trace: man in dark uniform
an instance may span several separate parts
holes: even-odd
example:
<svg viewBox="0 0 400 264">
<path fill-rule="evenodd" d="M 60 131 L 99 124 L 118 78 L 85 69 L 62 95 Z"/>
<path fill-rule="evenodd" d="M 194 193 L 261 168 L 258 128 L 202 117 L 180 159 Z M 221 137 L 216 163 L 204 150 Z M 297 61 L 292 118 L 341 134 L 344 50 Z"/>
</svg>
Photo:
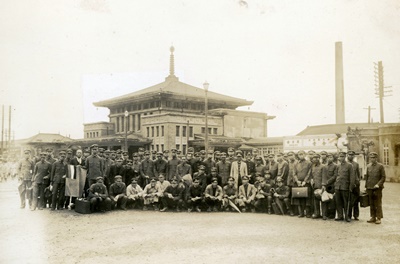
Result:
<svg viewBox="0 0 400 264">
<path fill-rule="evenodd" d="M 58 208 L 58 210 L 63 210 L 64 208 L 65 194 L 65 181 L 67 173 L 67 164 L 65 161 L 66 152 L 64 151 L 60 151 L 59 154 L 59 160 L 53 163 L 51 172 L 50 183 L 50 188 L 52 192 L 52 204 L 51 209 L 53 212 L 56 208 L 56 204 Z"/>
<path fill-rule="evenodd" d="M 177 175 L 177 167 L 180 163 L 180 162 L 176 155 L 176 149 L 172 149 L 171 152 L 171 158 L 167 163 L 167 168 L 166 179 L 169 180 L 173 178 Z"/>
<path fill-rule="evenodd" d="M 124 211 L 128 209 L 126 209 L 126 204 L 128 200 L 127 196 L 126 195 L 126 186 L 124 182 L 122 182 L 122 176 L 118 175 L 114 177 L 115 181 L 110 187 L 109 192 L 109 196 L 111 200 L 112 205 L 111 208 L 119 208 Z"/>
<path fill-rule="evenodd" d="M 327 152 L 325 151 L 321 151 L 320 155 L 321 157 L 320 163 L 323 165 L 326 165 L 328 163 L 327 156 Z"/>
<path fill-rule="evenodd" d="M 348 217 L 348 212 L 350 203 L 349 198 L 351 192 L 355 185 L 355 182 L 353 166 L 345 160 L 346 156 L 346 152 L 340 152 L 338 159 L 340 163 L 337 168 L 337 176 L 335 182 L 335 200 L 336 204 L 337 216 L 336 221 L 340 221 L 345 219 L 348 223 L 352 220 Z M 328 182 L 328 185 L 332 180 L 331 178 Z"/>
<path fill-rule="evenodd" d="M 350 202 L 349 215 L 348 215 L 350 219 L 354 216 L 354 220 L 358 221 L 359 213 L 359 206 L 360 186 L 360 181 L 361 179 L 359 165 L 358 163 L 354 161 L 355 152 L 351 150 L 347 152 L 347 159 L 349 163 L 353 166 L 355 181 L 355 185 L 352 192 L 350 194 Z"/>
<path fill-rule="evenodd" d="M 140 176 L 140 163 L 139 158 L 137 153 L 135 152 L 134 154 L 133 152 L 132 168 L 134 173 L 134 177 L 137 178 Z M 137 183 L 141 186 L 139 183 L 139 182 Z"/>
<path fill-rule="evenodd" d="M 192 174 L 194 175 L 194 173 L 198 172 L 198 168 L 201 164 L 198 158 L 194 157 L 194 153 L 189 152 L 187 155 L 188 164 L 191 166 L 192 170 Z"/>
<path fill-rule="evenodd" d="M 284 183 L 285 186 L 287 182 L 288 173 L 289 171 L 288 164 L 283 158 L 283 152 L 282 154 L 281 152 L 277 154 L 277 167 L 278 165 L 277 177 L 281 177 Z"/>
<path fill-rule="evenodd" d="M 203 160 L 203 163 L 201 164 L 205 165 L 206 169 L 206 173 L 209 174 L 211 173 L 211 168 L 215 167 L 216 164 L 214 160 L 213 159 L 213 152 L 214 151 L 210 150 L 207 153 L 207 158 Z"/>
<path fill-rule="evenodd" d="M 285 213 L 285 208 L 287 214 L 293 215 L 291 211 L 291 205 L 289 197 L 290 193 L 290 189 L 289 187 L 284 185 L 284 180 L 280 177 L 278 177 L 276 181 L 277 186 L 273 195 L 275 204 L 276 204 L 278 209 L 283 216 Z M 275 212 L 276 215 L 279 212 Z"/>
<path fill-rule="evenodd" d="M 195 173 L 194 172 L 193 179 L 198 178 L 203 191 L 204 193 L 204 191 L 207 186 L 207 179 L 208 175 L 205 172 L 205 167 L 204 165 L 200 165 L 198 169 L 199 169 L 199 171 Z"/>
<path fill-rule="evenodd" d="M 96 178 L 96 183 L 92 184 L 89 189 L 89 193 L 88 198 L 90 202 L 90 208 L 91 212 L 100 211 L 104 212 L 106 209 L 111 207 L 111 200 L 108 196 L 108 192 L 106 187 L 103 183 L 103 178 L 99 176 L 99 177 Z"/>
<path fill-rule="evenodd" d="M 87 186 L 91 186 L 92 184 L 96 183 L 96 178 L 100 176 L 102 177 L 105 176 L 104 171 L 104 159 L 98 156 L 98 145 L 94 143 L 91 147 L 91 150 L 92 154 L 87 158 L 85 162 L 85 166 L 87 170 Z"/>
<path fill-rule="evenodd" d="M 256 166 L 254 161 L 252 161 L 252 156 L 250 152 L 248 153 L 247 153 L 245 162 L 247 165 L 248 175 L 250 179 L 249 183 L 254 184 L 256 176 Z"/>
<path fill-rule="evenodd" d="M 18 181 L 19 179 L 20 184 L 18 188 L 20 196 L 21 203 L 20 208 L 25 208 L 26 204 L 26 200 L 28 197 L 29 202 L 29 206 L 31 206 L 32 200 L 30 195 L 27 197 L 27 192 L 31 188 L 32 182 L 32 176 L 34 168 L 34 164 L 30 158 L 30 155 L 31 151 L 29 150 L 25 150 L 24 153 L 24 159 L 22 159 L 19 163 L 18 168 L 19 176 Z"/>
<path fill-rule="evenodd" d="M 114 163 L 114 162 L 111 158 L 110 156 L 111 152 L 110 150 L 105 150 L 104 153 L 104 171 L 105 175 L 109 175 L 110 168 Z"/>
<path fill-rule="evenodd" d="M 163 159 L 167 161 L 169 160 L 169 150 L 164 150 L 163 153 Z"/>
<path fill-rule="evenodd" d="M 367 167 L 366 180 L 365 187 L 367 191 L 369 199 L 370 209 L 370 213 L 371 219 L 366 222 L 370 223 L 381 224 L 381 219 L 383 218 L 382 203 L 382 193 L 384 186 L 384 184 L 386 177 L 384 166 L 380 163 L 377 162 L 377 153 L 371 152 L 369 156 L 369 160 L 370 162 Z"/>
<path fill-rule="evenodd" d="M 157 151 L 153 150 L 151 152 L 151 158 L 154 162 L 157 158 Z"/>
<path fill-rule="evenodd" d="M 73 151 L 71 149 L 67 149 L 66 151 L 66 155 L 65 162 L 69 165 L 70 165 L 73 158 Z"/>
<path fill-rule="evenodd" d="M 129 157 L 129 155 L 128 151 L 123 151 L 122 154 L 123 162 L 122 160 L 122 165 L 127 165 Z"/>
<path fill-rule="evenodd" d="M 50 176 L 51 168 L 51 164 L 45 161 L 46 155 L 45 151 L 40 154 L 41 159 L 40 161 L 36 163 L 34 170 L 32 181 L 33 190 L 32 199 L 33 199 L 32 204 L 31 210 L 34 210 L 38 207 L 41 211 L 44 207 L 44 179 L 45 177 L 49 178 Z M 40 199 L 38 204 L 38 198 Z"/>
<path fill-rule="evenodd" d="M 186 201 L 188 209 L 188 212 L 192 212 L 194 208 L 197 212 L 201 212 L 201 208 L 203 203 L 204 193 L 201 186 L 200 187 L 200 182 L 198 178 L 194 178 L 192 186 L 189 187 L 189 191 L 187 192 L 187 196 Z"/>
<path fill-rule="evenodd" d="M 219 160 L 216 164 L 217 173 L 220 178 L 221 176 L 221 185 L 222 187 L 226 185 L 228 182 L 228 178 L 230 177 L 231 165 L 226 159 L 226 154 L 227 153 L 224 152 L 220 153 L 220 162 Z"/>
<path fill-rule="evenodd" d="M 110 158 L 114 163 L 116 159 L 116 151 L 112 150 L 110 152 Z"/>
<path fill-rule="evenodd" d="M 259 212 L 268 212 L 268 214 L 271 214 L 272 198 L 272 193 L 271 191 L 272 187 L 271 185 L 266 183 L 265 179 L 262 177 L 260 177 L 257 189 L 257 193 L 255 197 L 255 209 Z"/>
<path fill-rule="evenodd" d="M 321 218 L 321 201 L 322 187 L 323 167 L 325 166 L 320 163 L 320 155 L 318 154 L 314 154 L 314 156 L 311 161 L 312 161 L 311 171 L 310 175 L 311 181 L 310 179 L 311 185 L 314 191 L 313 194 L 314 212 L 312 216 L 313 219 Z"/>
<path fill-rule="evenodd" d="M 178 186 L 178 182 L 176 178 L 171 179 L 171 185 L 170 185 L 166 188 L 164 192 L 164 196 L 162 197 L 163 209 L 159 210 L 162 212 L 166 211 L 170 208 L 176 208 L 176 211 L 179 213 L 183 203 L 183 188 L 182 188 Z"/>
<path fill-rule="evenodd" d="M 306 211 L 306 215 L 309 219 L 311 216 L 311 201 L 312 203 L 311 194 L 310 176 L 311 168 L 311 162 L 305 159 L 305 152 L 301 150 L 298 154 L 299 161 L 294 165 L 294 172 L 293 176 L 294 182 L 298 187 L 307 187 L 308 193 L 308 198 L 296 198 L 292 199 L 293 204 L 298 206 L 299 217 L 305 217 L 304 211 Z"/>
<path fill-rule="evenodd" d="M 217 168 L 213 167 L 212 166 L 210 174 L 207 177 L 207 185 L 211 184 L 213 178 L 216 178 L 218 182 L 218 185 L 221 186 L 222 186 L 222 179 L 217 173 Z"/>
<path fill-rule="evenodd" d="M 266 173 L 266 168 L 263 164 L 262 158 L 259 156 L 258 155 L 255 159 L 255 166 L 256 176 L 258 172 L 261 177 L 264 177 Z"/>
<path fill-rule="evenodd" d="M 132 165 L 133 165 L 132 160 L 128 159 L 126 165 L 122 165 L 124 166 L 123 181 L 126 185 L 129 185 L 132 181 L 132 179 L 137 178 L 137 175 L 136 175 Z"/>
<path fill-rule="evenodd" d="M 126 170 L 122 164 L 122 159 L 121 157 L 117 157 L 116 162 L 112 165 L 110 167 L 109 173 L 106 178 L 105 183 L 108 189 L 114 180 L 115 176 L 120 175 L 125 175 L 124 171 Z M 122 180 L 125 181 L 125 179 Z"/>
<path fill-rule="evenodd" d="M 269 154 L 268 157 L 269 163 L 266 165 L 267 169 L 266 174 L 269 174 L 273 184 L 275 184 L 275 180 L 278 174 L 278 164 L 275 160 L 275 155 L 273 154 Z"/>
<path fill-rule="evenodd" d="M 52 164 L 57 160 L 53 158 L 53 149 L 49 148 L 47 148 L 46 151 L 47 152 L 46 161 L 50 163 L 51 164 Z"/>
<path fill-rule="evenodd" d="M 177 173 L 176 175 L 178 179 L 178 181 L 181 181 L 182 177 L 188 174 L 191 175 L 192 175 L 192 171 L 191 167 L 187 162 L 187 160 L 185 156 L 182 156 L 181 158 L 181 162 L 177 167 Z"/>
<path fill-rule="evenodd" d="M 228 149 L 228 154 L 227 161 L 231 163 L 231 165 L 233 161 L 236 161 L 235 152 L 234 148 L 230 147 Z"/>
<path fill-rule="evenodd" d="M 163 156 L 161 152 L 159 152 L 155 155 L 157 155 L 157 159 L 154 162 L 154 171 L 155 177 L 157 177 L 161 174 L 165 175 L 167 170 L 167 162 L 164 158 L 163 160 Z"/>
<path fill-rule="evenodd" d="M 231 206 L 229 202 L 232 202 L 237 208 L 238 204 L 237 200 L 238 196 L 238 190 L 235 185 L 235 181 L 233 177 L 229 177 L 228 180 L 227 184 L 223 187 L 223 192 L 222 209 L 226 211 L 230 210 L 228 209 L 235 210 L 234 208 L 230 208 L 232 205 Z"/>
<path fill-rule="evenodd" d="M 337 165 L 333 162 L 334 160 L 333 154 L 329 153 L 328 155 L 327 153 L 327 163 L 324 167 L 323 165 L 322 180 L 322 192 L 327 191 L 328 193 L 333 195 L 335 191 L 334 185 L 334 181 L 336 179 L 337 175 Z M 322 214 L 323 220 L 327 220 L 328 217 L 332 219 L 335 218 L 335 200 L 333 199 L 323 202 L 322 203 Z M 327 183 L 330 182 L 330 184 Z"/>
<path fill-rule="evenodd" d="M 143 161 L 141 161 L 140 168 L 141 180 L 141 187 L 144 188 L 150 181 L 150 179 L 154 178 L 155 175 L 154 170 L 154 163 L 150 158 L 150 153 L 149 151 L 145 151 L 144 156 L 145 157 Z"/>
</svg>

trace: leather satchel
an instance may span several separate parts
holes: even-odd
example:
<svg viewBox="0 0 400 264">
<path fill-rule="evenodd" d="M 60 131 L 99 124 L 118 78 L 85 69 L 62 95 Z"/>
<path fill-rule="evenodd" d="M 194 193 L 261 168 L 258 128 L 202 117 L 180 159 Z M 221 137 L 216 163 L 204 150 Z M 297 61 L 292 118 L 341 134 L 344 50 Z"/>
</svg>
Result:
<svg viewBox="0 0 400 264">
<path fill-rule="evenodd" d="M 369 198 L 368 194 L 363 192 L 364 193 L 361 193 L 359 197 L 360 205 L 360 206 L 364 208 L 369 206 Z"/>
<path fill-rule="evenodd" d="M 308 196 L 308 188 L 306 187 L 292 187 L 292 198 L 307 198 Z"/>
</svg>

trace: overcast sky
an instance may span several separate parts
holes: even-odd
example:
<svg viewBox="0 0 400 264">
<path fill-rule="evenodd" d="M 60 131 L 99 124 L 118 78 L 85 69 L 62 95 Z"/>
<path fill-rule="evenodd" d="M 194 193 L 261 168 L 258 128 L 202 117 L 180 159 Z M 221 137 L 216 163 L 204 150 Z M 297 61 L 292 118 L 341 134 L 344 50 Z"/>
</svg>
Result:
<svg viewBox="0 0 400 264">
<path fill-rule="evenodd" d="M 276 116 L 269 124 L 268 132 L 270 136 L 295 135 L 309 125 L 335 123 L 335 60 L 335 41 L 343 41 L 346 122 L 366 122 L 368 104 L 377 109 L 372 112 L 373 121 L 379 121 L 379 103 L 374 94 L 374 62 L 383 61 L 386 86 L 393 86 L 393 96 L 384 99 L 385 122 L 399 122 L 400 110 L 400 1 L 245 1 L 230 0 L 208 1 L 137 1 L 127 0 L 113 1 L 99 0 L 59 1 L 3 0 L 0 9 L 0 104 L 14 107 L 12 129 L 17 139 L 32 136 L 39 132 L 69 135 L 74 138 L 83 138 L 83 123 L 107 120 L 108 111 L 93 106 L 93 102 L 132 92 L 163 81 L 169 71 L 169 46 L 175 45 L 175 72 L 181 81 L 201 88 L 206 79 L 212 91 L 254 101 L 250 109 Z"/>
</svg>

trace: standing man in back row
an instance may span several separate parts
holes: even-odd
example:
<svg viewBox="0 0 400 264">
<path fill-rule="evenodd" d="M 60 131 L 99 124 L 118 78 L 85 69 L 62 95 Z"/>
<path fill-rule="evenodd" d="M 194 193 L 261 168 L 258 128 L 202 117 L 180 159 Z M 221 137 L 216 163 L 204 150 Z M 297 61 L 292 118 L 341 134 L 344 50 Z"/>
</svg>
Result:
<svg viewBox="0 0 400 264">
<path fill-rule="evenodd" d="M 97 144 L 93 144 L 91 147 L 91 155 L 87 158 L 85 162 L 85 166 L 87 170 L 87 183 L 85 192 L 85 194 L 87 190 L 91 185 L 96 183 L 97 181 L 96 182 L 97 177 L 103 177 L 105 176 L 104 169 L 104 159 L 100 157 L 99 157 L 98 153 L 99 149 Z"/>
<path fill-rule="evenodd" d="M 384 186 L 384 184 L 386 177 L 384 168 L 382 164 L 377 162 L 377 153 L 371 152 L 369 156 L 370 160 L 370 164 L 368 164 L 367 168 L 365 188 L 367 189 L 367 193 L 369 198 L 370 209 L 370 213 L 371 219 L 366 222 L 370 223 L 381 224 L 381 218 L 383 218 L 382 203 L 382 193 Z"/>
</svg>

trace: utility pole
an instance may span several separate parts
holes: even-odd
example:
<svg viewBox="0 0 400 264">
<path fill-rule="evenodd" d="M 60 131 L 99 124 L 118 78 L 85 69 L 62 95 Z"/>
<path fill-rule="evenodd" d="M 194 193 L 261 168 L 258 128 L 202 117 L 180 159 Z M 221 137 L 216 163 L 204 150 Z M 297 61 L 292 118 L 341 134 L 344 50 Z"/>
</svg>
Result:
<svg viewBox="0 0 400 264">
<path fill-rule="evenodd" d="M 3 153 L 4 149 L 4 105 L 2 105 L 2 124 L 1 139 L 1 153 Z"/>
<path fill-rule="evenodd" d="M 371 106 L 368 106 L 368 108 L 364 108 L 362 109 L 368 110 L 368 123 L 371 123 L 371 110 L 376 110 L 376 108 L 371 108 Z"/>
<path fill-rule="evenodd" d="M 12 147 L 11 146 L 11 122 L 12 112 L 12 108 L 10 104 L 9 109 L 9 119 L 8 134 L 9 138 L 7 139 L 9 140 L 8 144 L 8 148 Z"/>
<path fill-rule="evenodd" d="M 382 61 L 377 62 L 379 63 L 373 63 L 375 64 L 374 68 L 375 86 L 375 93 L 379 99 L 380 109 L 380 123 L 384 123 L 384 116 L 383 101 L 383 97 L 391 96 L 390 92 L 392 92 L 392 90 L 386 90 L 384 89 L 391 88 L 391 86 L 387 87 L 384 86 L 383 67 Z"/>
</svg>

